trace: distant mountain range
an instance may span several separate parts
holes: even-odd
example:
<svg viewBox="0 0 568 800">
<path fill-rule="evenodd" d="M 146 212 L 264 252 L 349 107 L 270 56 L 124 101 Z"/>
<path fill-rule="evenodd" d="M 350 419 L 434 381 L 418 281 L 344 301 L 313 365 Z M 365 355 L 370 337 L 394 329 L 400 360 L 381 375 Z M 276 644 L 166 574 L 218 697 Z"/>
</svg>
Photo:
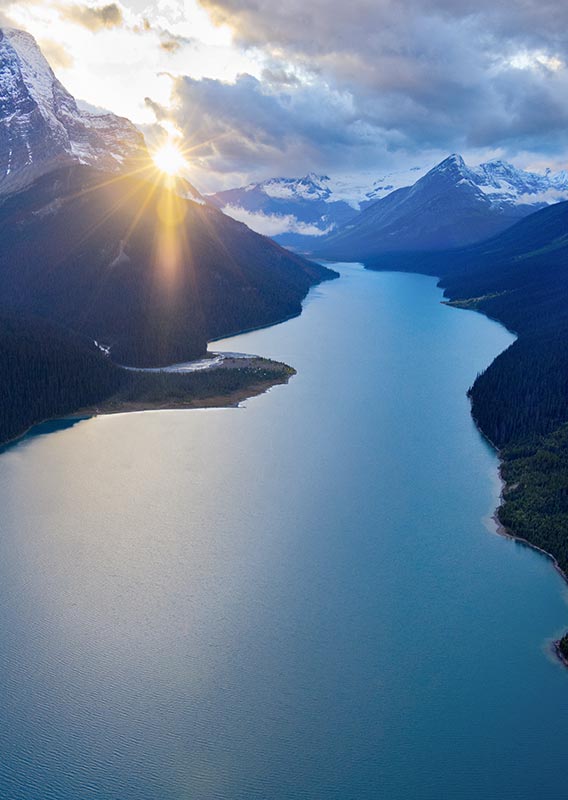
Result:
<svg viewBox="0 0 568 800">
<path fill-rule="evenodd" d="M 300 178 L 274 178 L 242 187 L 207 195 L 207 200 L 227 214 L 246 223 L 259 232 L 270 236 L 284 246 L 303 249 L 320 237 L 346 224 L 357 216 L 359 212 L 395 189 L 413 182 L 424 171 L 419 167 L 414 167 L 409 170 L 389 173 L 371 183 L 356 177 L 331 178 L 326 175 L 312 173 Z"/>
<path fill-rule="evenodd" d="M 495 234 L 524 216 L 549 204 L 568 199 L 568 175 L 567 171 L 539 174 L 521 170 L 504 161 L 495 160 L 470 168 L 459 155 L 452 155 L 426 173 L 418 166 L 404 172 L 394 172 L 374 181 L 370 188 L 346 179 L 340 181 L 313 174 L 298 179 L 276 178 L 208 196 L 209 201 L 285 245 L 329 258 L 360 260 L 385 251 L 415 249 L 435 249 L 466 244 Z"/>
<path fill-rule="evenodd" d="M 367 208 L 350 222 L 319 241 L 313 249 L 319 256 L 335 259 L 367 260 L 382 252 L 417 250 L 436 250 L 467 245 L 490 237 L 504 230 L 523 217 L 551 203 L 561 200 L 568 195 L 568 173 L 538 175 L 520 170 L 502 161 L 492 161 L 475 168 L 468 167 L 461 156 L 454 154 L 437 165 L 412 186 L 396 190 Z"/>
</svg>

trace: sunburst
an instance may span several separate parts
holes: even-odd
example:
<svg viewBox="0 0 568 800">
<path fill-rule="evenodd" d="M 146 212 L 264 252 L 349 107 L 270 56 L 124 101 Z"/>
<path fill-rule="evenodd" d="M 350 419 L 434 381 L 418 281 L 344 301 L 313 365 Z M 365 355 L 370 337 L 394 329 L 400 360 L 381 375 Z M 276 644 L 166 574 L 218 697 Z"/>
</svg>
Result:
<svg viewBox="0 0 568 800">
<path fill-rule="evenodd" d="M 155 165 L 159 170 L 169 176 L 174 177 L 181 174 L 187 167 L 187 162 L 182 152 L 177 146 L 174 141 L 170 139 L 163 144 L 152 154 L 152 158 Z"/>
</svg>

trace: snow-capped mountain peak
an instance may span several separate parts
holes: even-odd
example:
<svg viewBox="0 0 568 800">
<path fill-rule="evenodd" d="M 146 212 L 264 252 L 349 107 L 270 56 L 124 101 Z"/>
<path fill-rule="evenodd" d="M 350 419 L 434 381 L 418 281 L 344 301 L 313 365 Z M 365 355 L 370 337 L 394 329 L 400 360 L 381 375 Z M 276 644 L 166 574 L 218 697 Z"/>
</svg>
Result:
<svg viewBox="0 0 568 800">
<path fill-rule="evenodd" d="M 56 164 L 81 163 L 112 170 L 120 169 L 126 161 L 147 156 L 143 137 L 131 122 L 113 114 L 96 115 L 80 110 L 74 98 L 57 79 L 33 37 L 24 31 L 6 28 L 0 30 L 0 191 L 10 191 L 24 185 Z"/>
<path fill-rule="evenodd" d="M 453 154 L 442 161 L 411 185 L 392 192 L 366 208 L 350 221 L 320 240 L 313 248 L 320 256 L 339 260 L 346 259 L 364 260 L 385 252 L 434 250 L 465 246 L 496 235 L 520 219 L 550 203 L 568 199 L 568 184 L 565 173 L 535 173 L 519 169 L 507 162 L 495 159 L 470 168 L 459 154 Z"/>
<path fill-rule="evenodd" d="M 493 202 L 497 202 L 516 205 L 523 204 L 548 204 L 566 199 L 568 192 L 568 173 L 564 171 L 555 173 L 547 169 L 543 174 L 518 169 L 511 164 L 500 160 L 492 160 L 470 169 L 474 180 L 485 195 L 490 196 Z"/>
<path fill-rule="evenodd" d="M 31 35 L 24 31 L 8 29 L 2 32 L 3 54 L 11 47 L 18 58 L 18 66 L 24 83 L 32 100 L 38 104 L 44 112 L 49 113 L 53 97 L 54 86 L 56 79 L 47 61 Z M 6 64 L 3 59 L 2 64 L 2 76 L 8 77 L 8 81 L 4 85 L 12 89 L 12 97 L 17 98 L 19 88 L 14 80 L 10 81 L 9 77 L 15 78 L 15 70 L 8 60 Z"/>
<path fill-rule="evenodd" d="M 272 236 L 283 244 L 301 248 L 311 239 L 334 235 L 335 231 L 348 230 L 357 225 L 357 220 L 371 218 L 370 209 L 377 205 L 376 212 L 388 208 L 390 216 L 401 202 L 405 207 L 418 202 L 444 203 L 448 197 L 449 207 L 471 208 L 475 219 L 479 213 L 493 220 L 513 221 L 550 203 L 568 199 L 568 172 L 545 172 L 539 174 L 519 169 L 506 161 L 495 159 L 470 168 L 461 155 L 453 153 L 428 171 L 419 166 L 387 173 L 373 181 L 368 174 L 332 176 L 310 173 L 300 178 L 272 178 L 244 187 L 226 190 L 207 197 L 210 202 L 259 231 Z"/>
<path fill-rule="evenodd" d="M 564 171 L 556 173 L 548 170 L 541 174 L 520 169 L 508 162 L 498 159 L 494 159 L 472 167 L 468 166 L 459 154 L 452 154 L 430 170 L 412 187 L 411 192 L 422 191 L 424 186 L 432 184 L 444 189 L 451 186 L 457 186 L 477 196 L 480 202 L 489 204 L 496 208 L 525 206 L 529 206 L 534 210 L 550 203 L 568 199 L 568 173 Z"/>
<path fill-rule="evenodd" d="M 330 197 L 331 193 L 328 176 L 310 173 L 305 176 L 300 178 L 286 178 L 282 177 L 269 179 L 257 184 L 253 184 L 250 189 L 256 188 L 271 198 L 291 200 L 326 200 Z"/>
<path fill-rule="evenodd" d="M 463 158 L 460 154 L 453 153 L 438 164 L 436 168 L 438 172 L 449 171 L 457 171 L 462 172 L 467 169 Z"/>
</svg>

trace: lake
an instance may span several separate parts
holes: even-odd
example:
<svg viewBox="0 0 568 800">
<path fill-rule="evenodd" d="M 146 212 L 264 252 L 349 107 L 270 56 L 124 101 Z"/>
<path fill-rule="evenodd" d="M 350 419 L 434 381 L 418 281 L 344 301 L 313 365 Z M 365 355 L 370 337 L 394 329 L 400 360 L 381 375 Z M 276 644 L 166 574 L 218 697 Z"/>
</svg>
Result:
<svg viewBox="0 0 568 800">
<path fill-rule="evenodd" d="M 531 800 L 565 794 L 568 745 L 568 672 L 551 654 L 550 641 L 568 627 L 567 588 L 546 557 L 497 535 L 490 519 L 499 497 L 496 456 L 474 427 L 465 393 L 477 374 L 514 339 L 503 327 L 477 314 L 444 306 L 434 279 L 417 275 L 367 272 L 357 265 L 340 265 L 342 278 L 312 290 L 298 319 L 215 343 L 211 349 L 248 352 L 283 360 L 299 371 L 288 383 L 233 409 L 153 412 L 110 416 L 42 427 L 0 455 L 0 693 L 0 796 L 5 800 L 285 800 L 331 798 L 335 800 Z"/>
</svg>

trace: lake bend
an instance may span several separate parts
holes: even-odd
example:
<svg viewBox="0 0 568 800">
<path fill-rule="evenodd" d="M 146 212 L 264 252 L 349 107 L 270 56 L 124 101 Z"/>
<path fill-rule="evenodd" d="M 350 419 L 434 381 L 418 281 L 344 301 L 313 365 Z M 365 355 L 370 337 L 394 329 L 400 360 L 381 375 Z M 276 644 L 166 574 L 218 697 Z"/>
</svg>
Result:
<svg viewBox="0 0 568 800">
<path fill-rule="evenodd" d="M 567 588 L 548 558 L 497 534 L 491 516 L 499 499 L 498 460 L 473 423 L 466 392 L 475 378 L 514 338 L 503 327 L 479 314 L 445 306 L 435 280 L 421 275 L 370 272 L 355 264 L 341 264 L 341 278 L 312 289 L 300 318 L 214 343 L 212 350 L 252 353 L 286 362 L 298 371 L 290 381 L 235 408 L 119 414 L 41 427 L 0 454 L 0 693 L 0 797 L 4 800 L 372 800 L 529 800 L 564 795 L 568 729 L 568 672 L 552 654 L 551 643 L 568 626 Z"/>
</svg>

